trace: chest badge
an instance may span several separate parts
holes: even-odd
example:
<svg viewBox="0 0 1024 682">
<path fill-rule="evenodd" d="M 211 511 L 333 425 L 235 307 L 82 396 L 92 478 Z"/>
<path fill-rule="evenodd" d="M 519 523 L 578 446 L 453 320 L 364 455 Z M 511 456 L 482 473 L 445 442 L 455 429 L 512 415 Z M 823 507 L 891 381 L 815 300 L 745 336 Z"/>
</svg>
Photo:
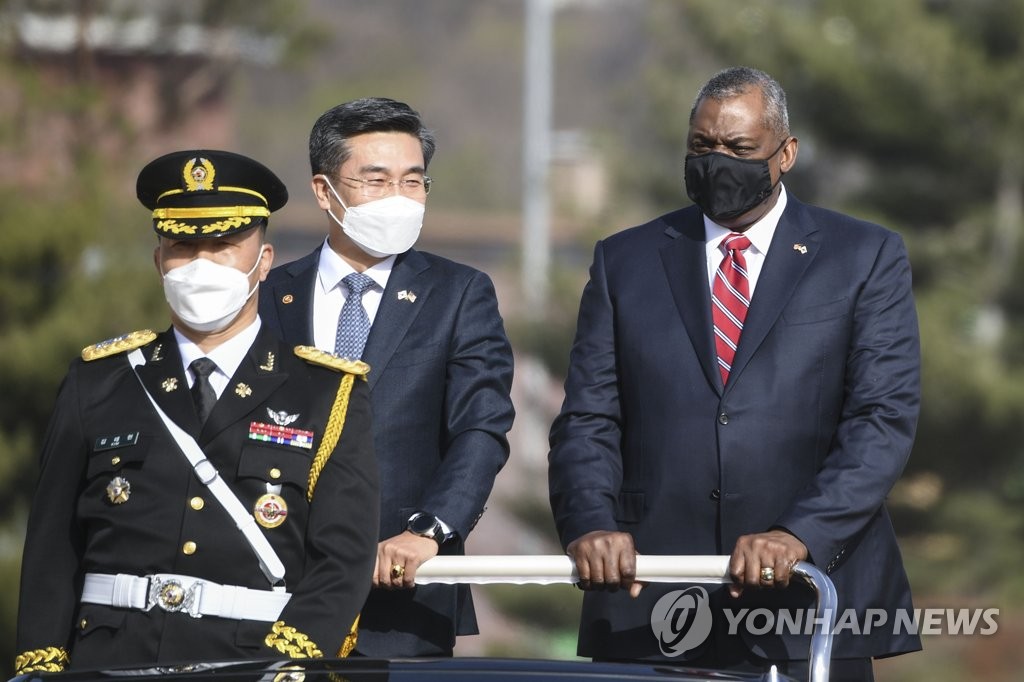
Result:
<svg viewBox="0 0 1024 682">
<path fill-rule="evenodd" d="M 120 476 L 115 476 L 108 484 L 106 488 L 106 493 L 109 500 L 112 504 L 120 505 L 128 501 L 130 494 L 131 486 L 128 480 Z"/>
<path fill-rule="evenodd" d="M 276 425 L 284 427 L 296 421 L 300 415 L 298 414 L 289 415 L 286 411 L 274 411 L 268 407 L 266 412 Z"/>
<path fill-rule="evenodd" d="M 285 521 L 288 512 L 286 502 L 281 496 L 272 493 L 268 493 L 259 497 L 256 502 L 254 508 L 254 517 L 258 524 L 266 528 L 275 528 L 281 525 Z"/>
</svg>

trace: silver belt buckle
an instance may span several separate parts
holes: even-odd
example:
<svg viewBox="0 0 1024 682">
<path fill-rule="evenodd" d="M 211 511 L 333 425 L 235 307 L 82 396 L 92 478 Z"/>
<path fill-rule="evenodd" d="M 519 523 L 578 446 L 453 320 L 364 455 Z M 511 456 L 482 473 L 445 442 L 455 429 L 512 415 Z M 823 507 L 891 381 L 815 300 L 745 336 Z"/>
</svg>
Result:
<svg viewBox="0 0 1024 682">
<path fill-rule="evenodd" d="M 149 576 L 150 583 L 147 604 L 145 610 L 149 612 L 155 605 L 168 612 L 184 612 L 194 618 L 201 618 L 203 614 L 199 612 L 199 605 L 202 589 L 202 581 L 195 581 L 186 589 L 180 580 L 172 578 L 164 580 L 156 576 Z"/>
</svg>

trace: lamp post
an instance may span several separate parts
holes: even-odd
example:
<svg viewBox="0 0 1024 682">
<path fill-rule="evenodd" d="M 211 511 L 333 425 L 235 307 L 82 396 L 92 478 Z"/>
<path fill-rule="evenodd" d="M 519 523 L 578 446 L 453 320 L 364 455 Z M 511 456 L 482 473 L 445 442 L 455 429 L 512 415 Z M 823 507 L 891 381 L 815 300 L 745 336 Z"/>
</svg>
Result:
<svg viewBox="0 0 1024 682">
<path fill-rule="evenodd" d="M 548 298 L 548 281 L 550 261 L 550 214 L 549 169 L 551 154 L 552 84 L 552 23 L 555 0 L 525 0 L 524 74 L 523 222 L 522 249 L 522 286 L 527 318 L 535 321 L 544 317 Z"/>
</svg>

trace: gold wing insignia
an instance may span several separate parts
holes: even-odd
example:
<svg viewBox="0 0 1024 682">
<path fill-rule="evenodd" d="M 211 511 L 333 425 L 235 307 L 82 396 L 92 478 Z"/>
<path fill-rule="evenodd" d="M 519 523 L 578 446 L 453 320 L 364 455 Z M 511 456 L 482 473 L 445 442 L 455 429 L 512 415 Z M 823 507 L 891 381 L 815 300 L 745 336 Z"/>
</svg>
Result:
<svg viewBox="0 0 1024 682">
<path fill-rule="evenodd" d="M 295 346 L 294 354 L 312 364 L 323 366 L 334 370 L 365 377 L 370 370 L 369 365 L 363 361 L 344 358 L 311 346 Z"/>
<path fill-rule="evenodd" d="M 94 344 L 83 349 L 81 353 L 82 360 L 92 361 L 138 348 L 150 343 L 157 338 L 157 334 L 149 329 L 135 331 Z"/>
</svg>

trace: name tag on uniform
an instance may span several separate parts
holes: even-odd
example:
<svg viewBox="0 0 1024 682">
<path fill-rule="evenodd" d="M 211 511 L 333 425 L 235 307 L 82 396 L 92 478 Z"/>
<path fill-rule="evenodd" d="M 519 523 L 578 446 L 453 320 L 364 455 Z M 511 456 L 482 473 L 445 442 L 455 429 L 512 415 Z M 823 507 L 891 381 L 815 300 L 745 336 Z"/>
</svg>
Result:
<svg viewBox="0 0 1024 682">
<path fill-rule="evenodd" d="M 132 432 L 128 433 L 118 434 L 98 437 L 95 441 L 93 450 L 97 452 L 107 450 L 135 445 L 138 443 L 140 432 Z"/>
</svg>

